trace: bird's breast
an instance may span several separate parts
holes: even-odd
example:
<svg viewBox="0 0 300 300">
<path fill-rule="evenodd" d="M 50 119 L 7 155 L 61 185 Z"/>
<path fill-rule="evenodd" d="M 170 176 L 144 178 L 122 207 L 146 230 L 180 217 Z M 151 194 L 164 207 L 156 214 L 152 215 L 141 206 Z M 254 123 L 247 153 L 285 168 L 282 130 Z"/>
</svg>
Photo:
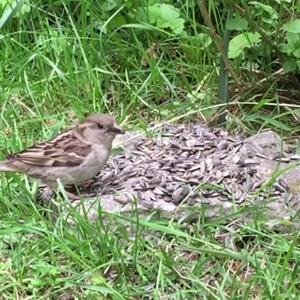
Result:
<svg viewBox="0 0 300 300">
<path fill-rule="evenodd" d="M 92 151 L 91 152 L 87 157 L 82 167 L 84 167 L 86 171 L 91 174 L 90 175 L 91 177 L 95 176 L 101 170 L 105 164 L 109 156 L 110 152 L 110 150 L 100 146 L 94 146 Z"/>
<path fill-rule="evenodd" d="M 93 151 L 92 152 L 93 158 L 91 162 L 93 165 L 93 160 L 98 166 L 103 167 L 103 166 L 106 162 L 110 154 L 110 149 L 105 148 L 107 147 L 98 146 L 98 145 L 93 147 Z"/>
</svg>

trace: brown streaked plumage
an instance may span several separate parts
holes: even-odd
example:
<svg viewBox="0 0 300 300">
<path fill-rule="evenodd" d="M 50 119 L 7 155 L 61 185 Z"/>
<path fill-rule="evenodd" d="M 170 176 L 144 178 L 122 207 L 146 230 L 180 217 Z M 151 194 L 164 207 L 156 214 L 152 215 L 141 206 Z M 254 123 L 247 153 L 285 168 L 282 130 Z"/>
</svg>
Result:
<svg viewBox="0 0 300 300">
<path fill-rule="evenodd" d="M 79 184 L 90 179 L 100 172 L 107 160 L 111 151 L 112 143 L 117 134 L 122 134 L 123 130 L 116 124 L 114 117 L 107 115 L 95 114 L 87 117 L 84 122 L 51 140 L 34 146 L 19 153 L 9 156 L 6 161 L 0 162 L 0 171 L 17 172 L 24 173 L 37 180 L 53 188 L 57 187 L 57 181 L 59 178 L 64 185 L 75 184 Z"/>
</svg>

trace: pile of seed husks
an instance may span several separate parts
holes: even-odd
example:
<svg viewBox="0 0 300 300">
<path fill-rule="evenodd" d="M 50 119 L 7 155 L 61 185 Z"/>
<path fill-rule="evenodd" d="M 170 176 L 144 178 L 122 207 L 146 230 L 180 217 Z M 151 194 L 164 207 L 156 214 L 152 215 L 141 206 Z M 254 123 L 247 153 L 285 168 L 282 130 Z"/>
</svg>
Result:
<svg viewBox="0 0 300 300">
<path fill-rule="evenodd" d="M 222 129 L 213 129 L 198 125 L 165 125 L 152 137 L 141 137 L 129 143 L 130 147 L 123 154 L 112 157 L 93 183 L 92 189 L 102 200 L 102 207 L 109 211 L 127 211 L 132 208 L 134 201 L 140 209 L 165 211 L 171 214 L 178 213 L 184 207 L 197 208 L 196 211 L 205 209 L 207 216 L 218 216 L 224 213 L 231 213 L 233 209 L 242 205 L 257 204 L 266 206 L 271 213 L 284 218 L 290 217 L 290 210 L 292 206 L 298 208 L 298 196 L 290 191 L 291 187 L 297 185 L 297 180 L 300 176 L 297 168 L 280 176 L 275 175 L 300 160 L 298 156 L 293 154 L 293 149 L 284 145 L 282 139 L 272 131 L 258 134 L 249 138 L 231 135 Z"/>
</svg>

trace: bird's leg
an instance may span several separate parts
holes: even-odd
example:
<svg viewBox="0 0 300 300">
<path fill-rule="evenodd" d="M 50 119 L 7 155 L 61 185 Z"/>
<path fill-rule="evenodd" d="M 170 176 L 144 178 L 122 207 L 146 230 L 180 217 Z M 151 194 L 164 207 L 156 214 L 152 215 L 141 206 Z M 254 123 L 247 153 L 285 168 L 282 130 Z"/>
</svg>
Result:
<svg viewBox="0 0 300 300">
<path fill-rule="evenodd" d="M 45 204 L 49 204 L 54 195 L 57 188 L 57 186 L 51 186 L 53 187 L 43 185 L 38 187 L 38 194 L 37 198 L 41 203 Z M 70 186 L 66 186 L 64 192 L 65 196 L 71 201 L 76 201 L 88 196 L 90 196 L 90 194 L 85 194 L 80 192 L 80 187 L 74 186 L 76 185 L 72 185 Z M 83 187 L 87 190 L 93 182 L 92 180 L 91 180 L 87 182 L 87 186 Z"/>
<path fill-rule="evenodd" d="M 38 189 L 38 194 L 37 199 L 43 204 L 48 204 L 52 201 L 51 200 L 55 194 L 55 189 L 54 189 L 49 186 L 39 186 Z M 65 190 L 65 194 L 70 201 L 73 201 L 80 200 L 80 198 L 76 192 L 76 190 L 68 191 L 70 190 Z"/>
<path fill-rule="evenodd" d="M 66 195 L 70 201 L 76 201 L 81 199 L 79 195 L 71 192 L 65 191 Z"/>
<path fill-rule="evenodd" d="M 92 191 L 93 185 L 95 183 L 95 179 L 93 179 L 95 178 L 91 179 L 87 181 L 86 181 L 82 184 L 83 190 L 89 193 L 93 192 Z"/>
<path fill-rule="evenodd" d="M 94 180 L 95 179 L 91 179 L 91 180 L 86 181 L 79 186 L 73 185 L 66 187 L 65 186 L 65 191 L 69 193 L 66 194 L 69 196 L 70 200 L 77 200 L 88 197 L 94 195 L 91 190 L 93 186 Z"/>
<path fill-rule="evenodd" d="M 41 201 L 43 205 L 44 204 L 49 204 L 54 194 L 54 192 L 52 188 L 48 186 L 39 186 L 38 189 L 37 199 Z"/>
<path fill-rule="evenodd" d="M 64 191 L 66 196 L 67 196 L 70 201 L 74 201 L 79 200 L 83 198 L 83 194 L 82 194 L 79 186 L 74 185 L 70 185 L 65 187 L 65 191 Z"/>
</svg>

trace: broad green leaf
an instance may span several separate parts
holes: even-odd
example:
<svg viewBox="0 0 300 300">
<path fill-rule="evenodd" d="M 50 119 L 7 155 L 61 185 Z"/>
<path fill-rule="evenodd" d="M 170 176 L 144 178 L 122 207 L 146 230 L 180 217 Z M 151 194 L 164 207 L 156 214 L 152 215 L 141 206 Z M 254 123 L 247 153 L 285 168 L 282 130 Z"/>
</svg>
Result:
<svg viewBox="0 0 300 300">
<path fill-rule="evenodd" d="M 124 16 L 123 16 L 119 14 L 120 15 L 118 15 L 112 19 L 112 21 L 107 25 L 111 28 L 115 28 L 125 25 L 127 22 Z"/>
<path fill-rule="evenodd" d="M 157 3 L 150 7 L 149 8 L 149 13 L 150 21 L 152 17 L 153 18 L 162 25 L 171 21 L 176 20 L 179 16 L 179 10 L 174 7 L 170 5 L 166 4 L 161 4 Z"/>
<path fill-rule="evenodd" d="M 229 58 L 234 58 L 238 57 L 242 53 L 244 49 L 253 47 L 255 45 L 259 44 L 261 40 L 261 37 L 259 33 L 244 32 L 236 36 L 232 39 L 231 40 L 229 44 L 229 52 L 228 54 Z"/>
<path fill-rule="evenodd" d="M 112 0 L 107 0 L 102 2 L 104 3 L 101 6 L 101 8 L 105 11 L 110 11 L 116 7 L 117 5 L 116 1 Z"/>
<path fill-rule="evenodd" d="M 257 13 L 256 11 L 256 15 L 260 17 L 263 22 L 274 26 L 275 25 L 277 20 L 278 20 L 278 14 L 276 10 L 270 5 L 264 4 L 260 2 L 256 1 L 251 1 L 249 3 L 255 6 Z"/>
<path fill-rule="evenodd" d="M 300 45 L 300 34 L 298 33 L 290 33 L 288 32 L 286 36 L 287 42 L 288 43 L 283 43 L 279 44 L 279 48 L 281 52 L 285 53 L 290 56 L 292 56 L 299 57 Z M 286 67 L 286 71 L 290 69 L 290 67 Z M 290 66 L 290 63 L 286 65 L 289 66 Z"/>
<path fill-rule="evenodd" d="M 295 20 L 288 22 L 284 24 L 283 24 L 282 28 L 286 31 L 290 33 L 300 33 L 300 19 L 295 19 Z"/>
<path fill-rule="evenodd" d="M 235 30 L 239 31 L 246 30 L 248 26 L 248 21 L 243 18 L 238 14 L 235 17 L 230 20 L 229 19 L 228 26 L 227 24 L 229 30 Z"/>
<path fill-rule="evenodd" d="M 290 54 L 293 50 L 293 46 L 292 48 L 289 44 L 285 43 L 286 44 L 279 44 L 279 48 L 281 52 L 288 54 Z"/>
<path fill-rule="evenodd" d="M 184 21 L 185 23 L 184 19 L 180 18 L 179 18 L 175 20 L 174 20 L 170 26 L 170 27 L 175 34 L 179 34 L 183 31 L 184 27 Z"/>
<path fill-rule="evenodd" d="M 203 47 L 207 47 L 212 44 L 212 40 L 210 36 L 211 35 L 209 35 L 205 33 L 200 33 L 194 37 L 199 40 L 199 41 Z"/>
<path fill-rule="evenodd" d="M 269 16 L 273 19 L 278 19 L 278 13 L 269 5 L 261 3 L 257 1 L 252 1 L 250 2 L 249 3 L 249 4 L 253 4 L 256 7 L 261 9 L 265 12 L 269 14 Z"/>
<path fill-rule="evenodd" d="M 280 51 L 287 54 L 291 56 L 294 56 L 300 58 L 300 34 L 298 33 L 287 33 L 287 43 L 281 44 L 279 44 Z"/>
<path fill-rule="evenodd" d="M 18 16 L 23 15 L 30 12 L 31 10 L 30 4 L 30 0 L 24 0 L 23 3 L 23 4 L 20 10 L 17 14 Z"/>
<path fill-rule="evenodd" d="M 300 34 L 298 33 L 287 33 L 287 38 L 288 44 L 292 47 L 290 48 L 295 49 L 300 48 Z"/>
<path fill-rule="evenodd" d="M 179 10 L 171 5 L 167 4 L 164 4 L 156 3 L 153 5 L 148 7 L 148 15 L 150 23 L 153 24 L 162 29 L 169 28 L 173 33 L 178 34 L 182 33 L 184 29 L 184 22 L 185 22 L 183 18 L 180 18 Z"/>
<path fill-rule="evenodd" d="M 293 50 L 293 54 L 296 58 L 300 58 L 300 48 L 296 49 L 294 52 Z"/>
<path fill-rule="evenodd" d="M 296 71 L 297 67 L 296 62 L 294 59 L 288 59 L 283 65 L 283 69 L 285 73 L 293 72 Z"/>
</svg>

